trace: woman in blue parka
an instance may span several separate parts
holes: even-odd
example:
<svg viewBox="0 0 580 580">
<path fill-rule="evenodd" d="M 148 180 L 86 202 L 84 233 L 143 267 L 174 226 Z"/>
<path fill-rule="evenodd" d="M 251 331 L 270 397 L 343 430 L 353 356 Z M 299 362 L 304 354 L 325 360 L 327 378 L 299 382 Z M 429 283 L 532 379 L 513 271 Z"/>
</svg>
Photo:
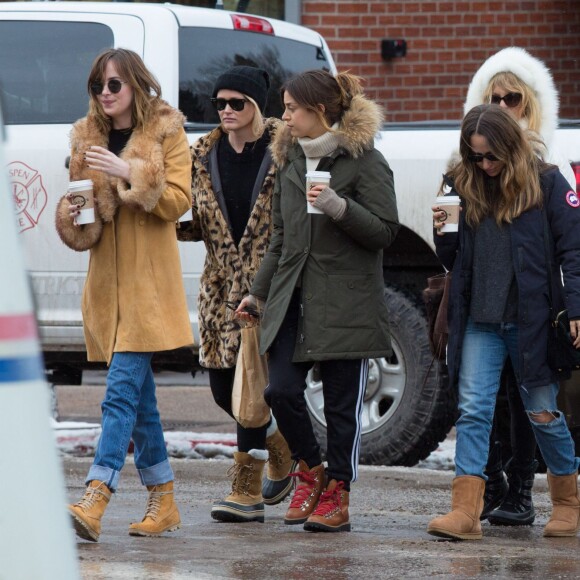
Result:
<svg viewBox="0 0 580 580">
<path fill-rule="evenodd" d="M 458 539 L 482 539 L 480 519 L 485 482 L 485 472 L 494 407 L 502 368 L 507 357 L 511 359 L 524 405 L 543 456 L 549 469 L 548 480 L 554 510 L 544 532 L 544 536 L 574 536 L 580 527 L 580 501 L 577 485 L 577 473 L 580 460 L 574 456 L 574 445 L 563 414 L 558 410 L 556 400 L 558 385 L 547 361 L 549 318 L 549 281 L 551 277 L 554 309 L 569 309 L 570 329 L 576 348 L 580 346 L 580 201 L 556 167 L 545 164 L 536 154 L 532 141 L 507 112 L 496 105 L 482 105 L 472 109 L 464 119 L 461 130 L 460 159 L 443 181 L 462 199 L 459 232 L 442 234 L 439 219 L 443 217 L 439 207 L 433 206 L 436 233 L 435 240 L 437 253 L 443 264 L 453 273 L 449 306 L 449 343 L 447 352 L 450 381 L 459 391 L 460 418 L 457 423 L 456 472 L 452 490 L 452 512 L 429 522 L 428 533 Z"/>
</svg>

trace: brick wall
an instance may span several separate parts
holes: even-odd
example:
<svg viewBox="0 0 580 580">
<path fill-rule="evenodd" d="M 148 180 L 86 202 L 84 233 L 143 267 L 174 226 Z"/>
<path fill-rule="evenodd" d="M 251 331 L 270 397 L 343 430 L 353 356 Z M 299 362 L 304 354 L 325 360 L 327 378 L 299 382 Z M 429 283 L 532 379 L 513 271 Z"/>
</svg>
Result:
<svg viewBox="0 0 580 580">
<path fill-rule="evenodd" d="M 340 70 L 348 70 L 364 78 L 367 95 L 385 105 L 389 121 L 415 121 L 429 119 L 459 119 L 462 114 L 462 106 L 471 77 L 484 60 L 499 49 L 514 45 L 524 47 L 551 67 L 561 100 L 560 117 L 580 119 L 580 0 L 483 1 L 337 0 L 330 1 L 302 0 L 302 24 L 318 31 L 325 37 Z M 386 61 L 381 59 L 381 39 L 404 38 L 407 42 L 407 56 Z"/>
</svg>

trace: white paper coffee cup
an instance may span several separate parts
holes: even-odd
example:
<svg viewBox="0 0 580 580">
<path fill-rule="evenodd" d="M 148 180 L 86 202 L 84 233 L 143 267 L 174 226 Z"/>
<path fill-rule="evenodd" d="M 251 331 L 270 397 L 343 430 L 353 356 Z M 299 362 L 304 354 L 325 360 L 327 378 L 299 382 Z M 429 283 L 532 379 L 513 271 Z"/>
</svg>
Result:
<svg viewBox="0 0 580 580">
<path fill-rule="evenodd" d="M 93 183 L 91 179 L 69 182 L 68 192 L 72 195 L 71 204 L 80 206 L 80 214 L 74 218 L 74 222 L 78 225 L 90 224 L 95 222 L 93 188 Z"/>
<path fill-rule="evenodd" d="M 192 221 L 193 217 L 192 212 L 192 208 L 191 208 L 185 212 L 179 219 L 178 221 L 181 222 Z"/>
<path fill-rule="evenodd" d="M 440 222 L 444 222 L 443 226 L 439 231 L 444 233 L 449 232 L 457 232 L 458 230 L 460 205 L 460 197 L 453 195 L 454 196 L 447 195 L 445 196 L 438 196 L 436 199 L 436 205 L 441 208 L 441 211 L 445 212 L 445 216 L 439 219 Z"/>
<path fill-rule="evenodd" d="M 330 172 L 320 171 L 310 171 L 306 173 L 306 191 L 308 192 L 314 185 L 320 185 L 329 186 L 331 176 Z M 314 214 L 323 214 L 323 211 L 315 207 L 307 200 L 307 213 Z"/>
</svg>

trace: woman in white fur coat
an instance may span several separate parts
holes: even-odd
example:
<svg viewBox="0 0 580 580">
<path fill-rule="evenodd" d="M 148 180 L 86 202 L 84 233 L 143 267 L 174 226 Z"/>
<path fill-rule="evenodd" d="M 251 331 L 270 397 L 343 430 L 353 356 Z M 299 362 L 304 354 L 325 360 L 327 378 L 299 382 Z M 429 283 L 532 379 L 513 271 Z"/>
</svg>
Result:
<svg viewBox="0 0 580 580">
<path fill-rule="evenodd" d="M 494 103 L 504 108 L 526 129 L 539 136 L 547 149 L 541 154 L 546 162 L 556 165 L 575 191 L 576 185 L 574 173 L 569 162 L 552 147 L 554 133 L 558 123 L 559 99 L 552 76 L 544 63 L 518 47 L 509 47 L 501 50 L 487 59 L 475 74 L 469 87 L 464 107 L 464 115 L 479 104 Z M 496 427 L 496 416 L 490 439 L 490 451 L 486 471 L 487 479 L 482 518 L 493 524 L 506 525 L 530 525 L 536 519 L 531 492 L 537 463 L 535 459 L 536 445 L 531 426 L 525 411 L 510 367 L 503 370 L 509 405 L 510 429 L 512 453 L 509 461 L 504 465 L 502 458 L 502 451 Z"/>
<path fill-rule="evenodd" d="M 475 74 L 469 87 L 464 107 L 464 115 L 475 106 L 486 103 L 495 103 L 507 108 L 524 129 L 528 129 L 538 134 L 546 146 L 547 153 L 544 158 L 546 162 L 556 165 L 575 191 L 576 187 L 575 177 L 569 161 L 553 148 L 552 141 L 558 124 L 559 98 L 551 73 L 544 63 L 520 47 L 509 47 L 501 50 L 487 59 Z"/>
</svg>

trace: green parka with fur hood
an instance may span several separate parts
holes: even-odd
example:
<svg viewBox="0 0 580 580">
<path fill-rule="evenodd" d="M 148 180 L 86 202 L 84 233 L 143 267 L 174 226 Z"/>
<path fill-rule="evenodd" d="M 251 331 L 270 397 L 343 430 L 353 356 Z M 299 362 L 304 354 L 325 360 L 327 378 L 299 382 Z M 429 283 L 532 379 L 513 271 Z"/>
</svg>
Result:
<svg viewBox="0 0 580 580">
<path fill-rule="evenodd" d="M 273 231 L 271 244 L 250 291 L 254 295 L 267 301 L 262 320 L 261 351 L 267 351 L 277 334 L 287 310 L 292 293 L 298 285 L 301 289 L 301 313 L 293 362 L 365 358 L 388 356 L 391 351 L 382 267 L 383 250 L 393 242 L 399 227 L 392 173 L 385 159 L 372 145 L 382 120 L 380 108 L 360 94 L 352 99 L 350 108 L 344 113 L 336 133 L 340 143 L 337 151 L 319 161 L 318 169 L 331 172 L 330 187 L 347 201 L 347 208 L 340 220 L 335 221 L 325 215 L 307 213 L 305 174 L 306 159 L 300 144 L 286 131 L 278 132 L 271 147 L 278 170 L 273 200 Z"/>
</svg>

